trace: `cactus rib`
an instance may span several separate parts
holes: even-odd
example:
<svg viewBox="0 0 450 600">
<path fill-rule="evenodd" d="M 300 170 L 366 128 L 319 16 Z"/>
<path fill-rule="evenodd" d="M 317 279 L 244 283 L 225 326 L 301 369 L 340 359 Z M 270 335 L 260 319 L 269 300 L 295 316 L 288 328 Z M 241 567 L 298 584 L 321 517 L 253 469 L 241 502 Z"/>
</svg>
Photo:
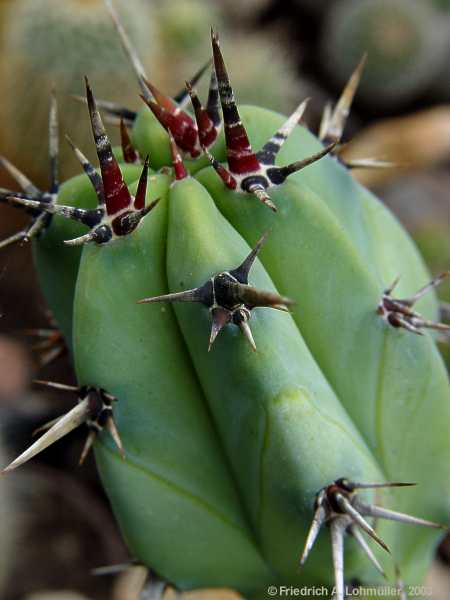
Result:
<svg viewBox="0 0 450 600">
<path fill-rule="evenodd" d="M 256 289 L 249 285 L 248 278 L 250 270 L 262 245 L 267 237 L 267 233 L 260 238 L 255 246 L 241 264 L 236 268 L 216 274 L 200 287 L 180 292 L 145 298 L 137 302 L 140 303 L 169 302 L 196 302 L 201 303 L 208 308 L 212 321 L 208 350 L 209 352 L 217 336 L 223 327 L 230 323 L 237 325 L 253 349 L 257 349 L 248 322 L 251 316 L 251 310 L 257 307 L 268 307 L 281 310 L 287 310 L 287 305 L 294 303 L 290 299 L 271 292 Z"/>
</svg>

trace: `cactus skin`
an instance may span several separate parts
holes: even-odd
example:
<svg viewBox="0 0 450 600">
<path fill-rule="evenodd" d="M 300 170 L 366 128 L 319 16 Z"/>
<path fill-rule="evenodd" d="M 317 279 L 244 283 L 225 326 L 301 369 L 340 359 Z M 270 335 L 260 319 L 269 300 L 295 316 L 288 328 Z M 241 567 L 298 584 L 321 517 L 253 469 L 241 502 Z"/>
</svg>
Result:
<svg viewBox="0 0 450 600">
<path fill-rule="evenodd" d="M 234 329 L 227 328 L 215 343 L 214 350 L 205 358 L 205 318 L 196 306 L 181 304 L 174 308 L 184 336 L 238 481 L 264 554 L 282 581 L 315 580 L 318 565 L 323 561 L 323 554 L 316 555 L 316 562 L 302 573 L 298 572 L 298 539 L 304 538 L 310 504 L 318 488 L 351 460 L 352 477 L 382 477 L 367 449 L 321 374 L 290 317 L 282 313 L 255 309 L 255 314 L 251 321 L 257 349 L 255 356 L 245 341 Z M 219 272 L 229 265 L 236 266 L 250 249 L 218 212 L 209 194 L 194 180 L 186 179 L 171 188 L 170 199 L 167 267 L 170 291 L 179 291 L 180 286 L 191 288 L 206 280 L 211 272 Z M 302 464 L 320 460 L 328 438 L 340 452 L 324 461 L 319 471 L 302 469 Z M 251 279 L 256 288 L 275 289 L 263 269 L 256 264 Z M 296 358 L 291 362 L 286 360 L 287 356 Z"/>
<path fill-rule="evenodd" d="M 309 522 L 308 513 L 317 489 L 338 477 L 344 467 L 356 479 L 384 480 L 383 472 L 359 436 L 351 420 L 324 379 L 289 316 L 258 314 L 252 321 L 258 352 L 256 356 L 232 329 L 226 329 L 210 355 L 206 356 L 206 314 L 193 305 L 174 308 L 196 370 L 222 438 L 263 553 L 275 573 L 272 578 L 283 583 L 331 583 L 326 548 L 317 550 L 313 561 L 299 572 L 296 560 L 299 539 L 304 539 Z M 139 316 L 129 300 L 147 292 L 164 293 L 166 283 L 154 282 L 155 273 L 162 270 L 161 240 L 167 236 L 167 268 L 170 291 L 193 287 L 230 264 L 236 266 L 249 249 L 214 206 L 212 198 L 200 184 L 189 178 L 173 184 L 168 194 L 168 226 L 161 204 L 137 231 L 122 246 L 88 247 L 83 252 L 75 305 L 75 355 L 80 382 L 93 381 L 122 398 L 116 413 L 125 448 L 129 447 L 131 458 L 144 456 L 157 464 L 155 448 L 148 448 L 149 433 L 135 429 L 140 409 L 150 410 L 134 390 L 150 385 L 153 394 L 175 354 L 160 344 L 178 335 L 162 322 L 161 308 L 152 306 Z M 151 518 L 146 528 L 129 515 L 134 510 L 142 515 L 142 505 L 135 507 L 127 492 L 129 472 L 106 437 L 100 444 L 97 454 L 102 477 L 127 540 L 135 555 L 182 588 L 227 583 L 244 592 L 258 592 L 262 574 L 246 573 L 241 580 L 219 577 L 204 580 L 198 557 L 196 565 L 171 564 L 164 551 L 156 552 L 145 531 L 156 525 Z M 283 216 L 283 202 L 301 213 L 287 213 L 279 230 L 286 232 L 288 222 L 305 225 L 295 233 L 301 237 L 311 230 L 304 247 L 327 245 L 338 255 L 334 267 L 340 274 L 348 270 L 353 276 L 349 282 L 350 293 L 356 281 L 363 286 L 368 274 L 328 210 L 320 207 L 322 201 L 294 183 L 286 183 L 278 194 Z M 400 531 L 391 524 L 379 528 L 392 545 L 409 582 L 421 578 L 435 534 Z M 430 512 L 436 489 L 435 481 L 426 480 L 427 471 L 448 482 L 448 468 L 443 460 L 429 469 L 429 454 L 421 465 L 415 452 L 416 464 L 403 465 L 396 458 L 393 470 L 418 477 L 423 485 L 402 504 L 402 494 L 394 492 L 388 498 L 412 513 Z M 438 377 L 421 410 L 433 412 L 437 418 L 426 427 L 424 443 L 429 449 L 442 416 L 443 397 L 432 403 L 435 391 L 449 392 L 433 347 L 430 352 Z M 371 432 L 358 419 L 359 398 L 368 391 L 359 389 L 358 406 L 352 406 L 352 397 L 342 399 L 370 446 Z M 121 373 L 130 366 L 121 357 L 132 352 L 143 357 L 145 367 L 134 366 L 132 379 Z M 134 262 L 143 250 L 146 256 L 137 279 L 120 268 L 120 264 Z M 361 557 L 354 551 L 346 557 L 350 565 L 346 575 L 361 573 Z M 111 310 L 104 310 L 109 305 L 125 307 L 118 329 L 111 328 Z M 273 288 L 261 266 L 251 278 L 258 287 Z M 148 482 L 135 481 L 141 495 L 158 497 L 158 491 Z M 446 486 L 431 516 L 445 519 Z M 377 319 L 372 303 L 365 301 L 360 309 L 368 323 Z M 210 183 L 216 203 L 225 192 L 211 184 L 213 173 L 206 171 L 198 176 Z M 119 343 L 123 353 L 119 354 L 120 367 L 111 368 L 110 349 Z M 396 455 L 397 428 L 387 438 L 385 452 Z M 367 293 L 362 291 L 342 309 L 348 315 Z M 304 463 L 318 461 L 321 455 L 327 471 L 302 468 Z M 400 556 L 414 543 L 418 555 L 404 564 Z M 247 214 L 260 214 L 276 220 L 266 208 L 253 205 Z M 177 528 L 178 544 L 192 544 L 188 532 Z M 341 451 L 331 462 L 328 451 L 331 439 Z M 449 445 L 443 428 L 436 437 L 436 446 Z M 158 363 L 153 355 L 146 358 L 145 348 L 158 345 Z M 159 540 L 170 539 L 171 529 L 154 532 Z M 368 284 L 370 302 L 378 299 L 376 286 Z M 244 201 L 242 197 L 225 197 L 227 206 Z M 158 419 L 163 414 L 155 398 L 151 405 Z M 202 523 L 205 515 L 191 515 L 186 521 Z M 257 230 L 262 220 L 257 218 L 258 225 L 246 222 L 247 230 Z M 425 342 L 424 354 L 428 354 L 432 343 L 418 338 L 418 343 Z M 394 355 L 388 358 L 402 362 L 394 341 Z M 281 254 L 269 246 L 262 256 Z M 293 366 L 286 370 L 286 357 L 295 357 Z M 316 333 L 324 326 L 312 318 Z M 265 467 L 258 466 L 263 446 Z M 393 390 L 403 392 L 405 378 Z M 364 356 L 363 367 L 376 359 Z M 117 286 L 118 272 L 126 280 Z M 311 317 L 311 310 L 306 304 L 302 310 Z M 157 368 L 158 378 L 151 376 L 151 368 Z M 288 271 L 291 279 L 299 278 L 296 272 Z M 145 267 L 149 284 L 141 277 Z M 394 340 L 399 332 L 387 331 Z M 335 359 L 341 350 L 332 347 Z M 331 309 L 329 301 L 320 314 Z M 163 315 L 173 315 L 169 306 Z M 389 460 L 385 464 L 386 470 L 392 468 Z M 362 325 L 356 316 L 359 334 Z M 398 411 L 397 399 L 392 411 Z M 286 493 L 286 480 L 291 483 Z M 144 343 L 142 350 L 135 343 Z M 398 370 L 398 361 L 391 368 Z"/>
<path fill-rule="evenodd" d="M 144 296 L 148 289 L 163 293 L 167 290 L 165 267 L 165 243 L 167 223 L 167 200 L 159 202 L 152 219 L 146 219 L 133 235 L 119 244 L 111 244 L 104 248 L 93 246 L 84 248 L 77 285 L 74 312 L 74 340 L 76 368 L 80 381 L 96 381 L 119 396 L 116 418 L 126 451 L 126 460 L 122 460 L 106 438 L 98 445 L 97 458 L 102 477 L 125 536 L 136 557 L 182 587 L 201 587 L 211 585 L 232 585 L 245 591 L 252 590 L 253 585 L 271 581 L 269 572 L 257 550 L 237 496 L 234 484 L 204 405 L 203 397 L 171 311 L 153 307 L 152 313 L 144 307 L 136 307 L 136 300 Z M 166 175 L 150 177 L 148 201 L 164 194 L 170 184 Z M 124 358 L 133 355 L 132 379 L 128 376 L 130 365 Z M 213 554 L 209 546 L 212 539 L 221 539 Z M 111 347 L 117 347 L 115 365 L 111 363 Z M 142 522 L 129 517 L 133 514 L 141 514 Z M 121 307 L 117 316 L 115 307 Z M 173 561 L 175 547 L 177 559 Z"/>
<path fill-rule="evenodd" d="M 123 244 L 84 248 L 77 285 L 75 304 L 75 357 L 79 381 L 93 381 L 118 395 L 116 418 L 127 456 L 124 463 L 106 436 L 98 446 L 97 458 L 102 477 L 127 540 L 137 557 L 182 588 L 229 584 L 244 592 L 255 592 L 276 578 L 282 581 L 314 581 L 324 548 L 307 570 L 300 574 L 296 563 L 298 542 L 307 532 L 309 506 L 317 489 L 339 473 L 342 463 L 352 462 L 351 475 L 357 478 L 383 479 L 376 464 L 312 359 L 290 317 L 275 313 L 271 319 L 258 316 L 256 333 L 260 359 L 270 366 L 270 372 L 261 377 L 262 362 L 228 329 L 222 341 L 216 341 L 219 350 L 205 362 L 205 317 L 194 308 L 181 316 L 176 309 L 198 375 L 212 407 L 218 428 L 235 436 L 229 425 L 239 407 L 242 421 L 242 437 L 225 443 L 238 480 L 246 482 L 242 492 L 258 540 L 266 538 L 262 548 L 272 567 L 263 569 L 249 552 L 251 545 L 232 538 L 228 548 L 223 533 L 215 532 L 215 515 L 188 507 L 178 496 L 180 488 L 229 514 L 239 513 L 236 500 L 226 489 L 233 489 L 233 478 L 219 466 L 224 458 L 210 449 L 202 450 L 204 437 L 211 427 L 203 415 L 203 393 L 190 388 L 190 358 L 183 367 L 183 342 L 174 323 L 172 310 L 154 306 L 137 310 L 132 301 L 148 292 L 163 293 L 167 290 L 163 249 L 167 236 L 169 280 L 186 285 L 196 284 L 233 261 L 237 263 L 250 249 L 222 218 L 205 189 L 190 178 L 172 186 L 166 200 Z M 334 439 L 342 452 L 319 477 L 315 470 L 305 473 L 299 464 L 306 455 L 316 457 L 326 450 L 326 439 Z M 291 490 L 280 505 L 276 488 L 266 490 L 269 506 L 257 508 L 261 477 L 271 477 L 278 472 L 279 488 L 292 479 Z M 266 413 L 276 432 L 267 449 L 267 467 L 258 467 Z M 289 338 L 289 351 L 299 356 L 294 377 L 276 361 Z M 278 446 L 278 430 L 294 419 L 289 428 L 289 458 L 283 458 L 286 470 L 281 473 L 277 462 L 284 453 L 284 442 Z M 214 553 L 215 571 L 207 561 L 210 554 L 199 544 L 210 543 L 219 534 L 224 556 Z M 242 371 L 250 378 L 246 387 L 232 400 L 223 380 L 237 379 L 230 387 L 241 387 Z M 213 477 L 206 464 L 193 475 L 188 465 L 197 464 L 201 456 L 211 457 Z M 172 561 L 173 541 L 175 535 L 179 556 L 195 555 L 195 561 Z M 263 392 L 267 397 L 267 409 L 258 415 L 250 406 L 263 406 L 255 401 Z M 132 381 L 126 374 L 130 367 L 122 358 L 129 353 L 135 354 Z M 142 506 L 142 498 L 153 498 L 157 519 Z M 306 419 L 312 428 L 306 439 L 299 435 L 299 425 Z M 270 289 L 268 278 L 260 267 L 258 284 Z M 110 347 L 119 346 L 116 365 L 112 368 Z M 161 193 L 160 185 L 154 180 L 150 200 Z M 174 506 L 184 517 L 172 526 Z M 233 560 L 237 555 L 247 571 L 241 574 Z M 177 445 L 171 443 L 168 457 L 167 436 L 176 435 Z M 196 264 L 196 271 L 186 281 L 186 268 Z M 129 495 L 130 477 L 140 493 Z M 133 510 L 141 515 L 142 521 L 126 518 Z M 116 306 L 121 306 L 120 317 L 110 318 Z M 135 267 L 131 272 L 120 267 L 132 261 Z M 206 540 L 191 532 L 205 531 Z M 158 422 L 157 429 L 147 429 L 152 422 Z M 153 346 L 158 348 L 157 354 L 147 352 Z M 150 469 L 146 477 L 136 471 Z M 297 521 L 298 530 L 292 530 L 292 520 Z M 223 243 L 218 247 L 215 241 L 219 235 Z M 222 366 L 233 363 L 231 372 Z M 251 422 L 258 423 L 257 436 Z M 270 573 L 275 566 L 279 575 Z M 312 398 L 321 398 L 318 406 Z"/>
<path fill-rule="evenodd" d="M 261 260 L 282 293 L 300 299 L 291 311 L 313 355 L 379 462 L 387 479 L 399 478 L 403 481 L 417 481 L 420 485 L 409 493 L 392 492 L 398 509 L 412 514 L 427 514 L 431 519 L 446 520 L 445 507 L 450 500 L 448 484 L 437 485 L 435 481 L 448 482 L 450 475 L 448 463 L 442 460 L 438 465 L 431 457 L 440 454 L 450 416 L 448 398 L 447 374 L 433 342 L 429 339 L 410 339 L 411 335 L 388 329 L 381 323 L 373 308 L 384 286 L 370 275 L 364 263 L 320 198 L 304 188 L 300 191 L 295 184 L 287 183 L 273 197 L 279 207 L 279 214 L 273 219 L 266 211 L 250 210 L 237 206 L 230 193 L 217 193 L 217 185 L 211 185 L 214 175 L 206 172 L 201 180 L 210 184 L 209 189 L 228 220 L 253 244 L 255 232 L 270 225 L 272 233 L 261 253 Z M 379 532 L 393 549 L 398 561 L 413 545 L 426 556 L 426 548 L 430 542 L 430 532 L 413 529 L 400 533 L 383 528 Z M 422 562 L 403 565 L 406 581 L 424 571 L 427 558 Z M 398 425 L 407 415 L 410 428 L 417 432 L 406 440 L 398 432 Z M 427 452 L 417 452 L 416 441 L 420 437 Z M 433 515 L 430 508 L 436 501 L 436 493 L 442 500 Z M 297 263 L 302 266 L 294 270 L 287 267 Z M 424 382 L 431 388 L 424 394 Z"/>
<path fill-rule="evenodd" d="M 412 477 L 420 485 L 406 496 L 396 491 L 383 496 L 382 505 L 445 521 L 449 498 L 449 384 L 432 338 L 391 328 L 376 312 L 383 290 L 390 282 L 393 268 L 403 269 L 403 290 L 406 296 L 430 279 L 410 241 L 392 217 L 331 157 L 293 176 L 271 194 L 280 210 L 275 216 L 252 195 L 229 192 L 211 169 L 199 170 L 205 159 L 187 165 L 195 176 L 187 176 L 177 156 L 174 182 L 164 174 L 150 177 L 147 201 L 160 197 L 160 203 L 129 235 L 98 246 L 91 244 L 83 248 L 74 298 L 74 355 L 79 383 L 103 388 L 118 398 L 115 416 L 127 457 L 123 461 L 108 436 L 100 433 L 96 452 L 104 484 L 132 553 L 181 588 L 210 585 L 230 585 L 249 595 L 260 593 L 268 584 L 332 583 L 329 551 L 323 535 L 309 561 L 299 571 L 298 558 L 309 528 L 317 493 L 342 477 L 375 482 Z M 274 230 L 251 274 L 251 285 L 292 296 L 300 302 L 291 315 L 257 308 L 251 319 L 257 350 L 254 354 L 231 323 L 225 327 L 210 353 L 206 353 L 208 311 L 200 305 L 136 306 L 141 297 L 199 287 L 223 269 L 233 269 L 249 254 L 250 246 L 269 225 Z M 409 584 L 421 581 L 438 535 L 385 523 L 376 526 L 393 547 L 395 558 Z M 251 107 L 245 115 L 253 148 L 259 149 L 283 122 L 281 116 Z M 299 152 L 322 147 L 298 126 L 278 157 L 280 165 L 299 160 Z M 355 544 L 347 546 L 345 574 L 370 582 L 379 580 Z M 154 153 L 154 164 L 168 164 L 167 145 Z M 435 302 L 432 296 L 420 307 L 425 316 L 433 317 Z M 144 121 L 137 120 L 133 137 L 152 143 L 151 135 L 136 136 Z M 226 157 L 221 139 L 213 150 L 220 161 Z M 104 136 L 97 126 L 96 145 L 105 151 Z M 384 555 L 383 563 L 391 577 L 394 564 Z M 374 493 L 366 489 L 364 501 L 374 502 Z"/>
</svg>

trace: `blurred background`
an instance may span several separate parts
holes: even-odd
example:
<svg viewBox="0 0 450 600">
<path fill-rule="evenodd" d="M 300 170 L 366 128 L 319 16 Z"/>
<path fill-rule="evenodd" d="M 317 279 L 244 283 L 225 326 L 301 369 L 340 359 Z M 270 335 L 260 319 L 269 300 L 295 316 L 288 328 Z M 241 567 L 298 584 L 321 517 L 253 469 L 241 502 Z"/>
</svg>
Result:
<svg viewBox="0 0 450 600">
<path fill-rule="evenodd" d="M 312 97 L 305 121 L 316 132 L 327 101 L 335 102 L 365 50 L 369 57 L 345 132 L 346 157 L 375 157 L 400 163 L 400 169 L 354 171 L 355 176 L 375 191 L 413 234 L 433 274 L 450 267 L 450 0 L 115 0 L 115 5 L 153 83 L 174 96 L 210 54 L 209 29 L 212 24 L 220 33 L 225 56 L 239 102 L 256 103 L 288 114 L 303 97 Z M 96 96 L 137 110 L 140 106 L 137 83 L 123 53 L 102 0 L 0 0 L 0 151 L 44 190 L 48 184 L 47 125 L 50 88 L 55 84 L 60 110 L 61 134 L 69 133 L 77 145 L 94 160 L 86 107 L 70 97 L 83 92 L 83 75 L 88 74 Z M 126 561 L 128 556 L 97 478 L 92 456 L 81 469 L 76 467 L 86 431 L 77 431 L 13 474 L 0 478 L 0 598 L 7 600 L 131 600 L 141 573 L 116 577 L 91 575 L 92 568 Z M 33 270 L 30 247 L 25 244 L 0 251 L 0 465 L 4 465 L 28 445 L 34 428 L 72 407 L 74 398 L 29 386 L 33 377 L 71 383 L 76 380 L 66 356 L 46 366 L 47 348 L 36 348 L 38 339 L 29 331 L 50 326 Z M 449 598 L 450 540 L 441 544 L 431 576 L 434 600 Z M 28 219 L 11 207 L 1 206 L 0 240 L 15 232 Z M 61 136 L 61 178 L 79 173 L 79 167 Z M 18 189 L 5 172 L 0 170 L 0 186 Z M 440 287 L 440 296 L 450 302 L 450 281 Z M 112 139 L 118 140 L 116 128 L 109 126 Z M 450 365 L 450 352 L 442 346 Z"/>
</svg>

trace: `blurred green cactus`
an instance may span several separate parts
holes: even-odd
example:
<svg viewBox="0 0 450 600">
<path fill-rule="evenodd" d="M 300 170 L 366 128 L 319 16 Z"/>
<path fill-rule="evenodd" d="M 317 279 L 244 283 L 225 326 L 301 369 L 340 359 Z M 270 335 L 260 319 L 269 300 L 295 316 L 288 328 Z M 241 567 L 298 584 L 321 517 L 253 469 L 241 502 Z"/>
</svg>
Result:
<svg viewBox="0 0 450 600">
<path fill-rule="evenodd" d="M 138 105 L 133 80 L 104 8 L 103 0 L 5 0 L 0 3 L 0 20 L 2 33 L 0 45 L 0 76 L 8 93 L 3 95 L 0 104 L 0 126 L 3 151 L 37 183 L 44 186 L 45 158 L 42 153 L 40 136 L 45 127 L 47 112 L 46 94 L 55 85 L 59 96 L 64 101 L 64 110 L 60 116 L 62 131 L 76 132 L 76 142 L 83 148 L 89 149 L 89 130 L 83 118 L 85 108 L 69 96 L 83 94 L 82 79 L 87 73 L 95 84 L 99 98 L 107 98 L 135 109 Z M 207 35 L 209 24 L 225 28 L 221 7 L 204 0 L 189 2 L 178 0 L 168 3 L 139 0 L 119 0 L 116 4 L 124 18 L 124 23 L 133 42 L 140 50 L 145 67 L 160 87 L 175 93 L 182 86 L 187 73 L 195 73 L 208 50 Z M 244 99 L 251 103 L 258 98 L 271 107 L 280 106 L 287 109 L 295 92 L 296 78 L 288 57 L 266 38 L 262 41 L 238 30 L 232 44 L 237 56 L 255 57 L 240 72 L 238 83 L 243 85 Z M 63 177 L 77 174 L 76 162 L 69 148 L 62 147 L 60 159 Z M 264 68 L 270 83 L 262 88 L 258 84 L 259 71 Z M 266 53 L 260 53 L 260 46 L 267 46 Z M 22 139 L 27 139 L 27 144 L 17 144 Z"/>
<path fill-rule="evenodd" d="M 355 578 L 368 586 L 401 576 L 408 585 L 422 582 L 448 514 L 450 495 L 450 388 L 447 374 L 432 333 L 450 329 L 438 320 L 438 304 L 433 290 L 448 273 L 432 280 L 414 244 L 398 222 L 376 198 L 354 181 L 349 170 L 333 155 L 341 134 L 326 146 L 298 123 L 307 107 L 303 101 L 289 118 L 257 106 L 237 107 L 216 32 L 212 31 L 213 69 L 206 105 L 189 83 L 192 112 L 172 100 L 145 77 L 134 51 L 130 51 L 146 106 L 130 119 L 135 150 L 132 166 L 123 162 L 129 153 L 113 152 L 90 85 L 86 79 L 86 99 L 99 162 L 100 173 L 76 150 L 86 174 L 59 186 L 55 172 L 55 129 L 51 127 L 52 193 L 39 192 L 15 172 L 23 193 L 2 190 L 2 199 L 31 210 L 32 223 L 45 215 L 46 224 L 33 237 L 40 279 L 67 338 L 71 337 L 78 385 L 49 384 L 76 393 L 77 405 L 4 470 L 11 471 L 84 422 L 90 429 L 81 460 L 94 444 L 101 477 L 132 556 L 181 589 L 227 585 L 250 597 L 266 597 L 267 585 L 334 585 L 337 600 L 345 599 L 344 581 Z M 61 291 L 58 285 L 64 272 L 67 278 Z M 332 541 L 322 529 L 328 524 Z"/>
<path fill-rule="evenodd" d="M 417 0 L 342 0 L 333 4 L 324 19 L 321 44 L 324 63 L 329 73 L 338 83 L 343 84 L 348 77 L 348 73 L 361 57 L 364 52 L 368 52 L 368 62 L 365 74 L 361 84 L 361 96 L 368 102 L 381 103 L 390 109 L 403 102 L 412 99 L 432 86 L 445 62 L 450 40 L 450 29 L 448 20 L 442 20 L 440 13 L 431 4 Z"/>
</svg>

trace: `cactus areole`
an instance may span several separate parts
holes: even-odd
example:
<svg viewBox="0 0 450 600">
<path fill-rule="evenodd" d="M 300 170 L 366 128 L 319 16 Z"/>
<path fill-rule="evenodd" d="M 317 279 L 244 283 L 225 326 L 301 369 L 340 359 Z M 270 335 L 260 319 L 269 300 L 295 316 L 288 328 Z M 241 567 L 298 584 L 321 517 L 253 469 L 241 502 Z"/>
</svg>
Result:
<svg viewBox="0 0 450 600">
<path fill-rule="evenodd" d="M 328 107 L 319 140 L 298 123 L 307 105 L 304 101 L 288 119 L 259 107 L 237 106 L 217 34 L 212 32 L 212 74 L 205 108 L 194 90 L 195 77 L 174 101 L 159 91 L 146 75 L 110 2 L 106 3 L 136 73 L 144 103 L 139 113 L 98 101 L 86 80 L 87 102 L 99 163 L 98 171 L 72 143 L 85 174 L 58 185 L 56 99 L 50 103 L 51 190 L 41 192 L 5 158 L 1 160 L 23 191 L 2 190 L 0 198 L 30 212 L 31 225 L 6 241 L 31 238 L 43 291 L 70 347 L 78 379 L 77 385 L 46 383 L 76 393 L 75 408 L 45 427 L 46 432 L 4 470 L 14 469 L 79 425 L 89 426 L 82 461 L 93 445 L 101 478 L 132 557 L 180 589 L 230 586 L 247 597 L 266 597 L 268 586 L 327 586 L 342 600 L 349 580 L 369 587 L 403 582 L 403 590 L 422 581 L 450 515 L 450 387 L 435 339 L 450 327 L 439 321 L 434 289 L 446 274 L 431 278 L 407 233 L 379 201 L 352 179 L 350 168 L 339 160 L 338 146 L 363 63 L 359 65 L 333 112 Z M 99 110 L 114 116 L 133 115 L 121 121 L 122 150 L 112 150 Z"/>
</svg>

